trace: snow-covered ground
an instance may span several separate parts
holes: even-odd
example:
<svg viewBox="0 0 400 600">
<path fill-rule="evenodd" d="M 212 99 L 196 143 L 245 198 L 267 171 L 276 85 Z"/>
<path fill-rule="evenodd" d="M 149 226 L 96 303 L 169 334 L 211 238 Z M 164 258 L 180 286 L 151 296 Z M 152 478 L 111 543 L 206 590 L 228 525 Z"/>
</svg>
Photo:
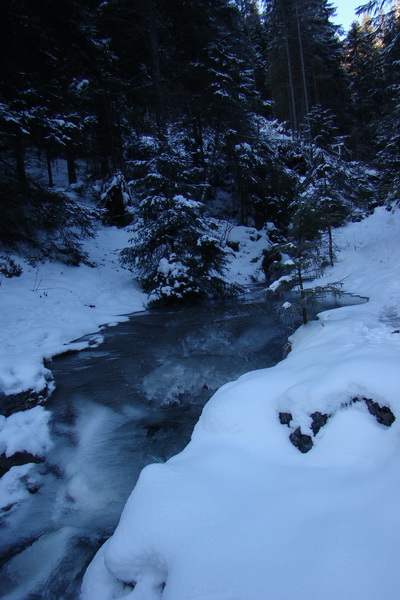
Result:
<svg viewBox="0 0 400 600">
<path fill-rule="evenodd" d="M 107 600 L 124 596 L 137 600 L 286 600 L 293 597 L 302 600 L 398 600 L 400 583 L 400 559 L 398 498 L 400 494 L 400 399 L 399 392 L 400 352 L 400 211 L 391 213 L 381 208 L 363 222 L 351 224 L 336 232 L 338 261 L 321 282 L 343 280 L 345 291 L 369 297 L 369 302 L 320 313 L 318 320 L 300 328 L 292 337 L 292 352 L 278 366 L 250 373 L 222 387 L 206 405 L 187 448 L 164 464 L 146 466 L 128 502 L 115 532 L 98 553 L 84 577 L 82 600 Z M 312 450 L 302 454 L 289 439 L 298 444 L 302 439 Z"/>
<path fill-rule="evenodd" d="M 46 385 L 46 372 L 41 362 L 65 351 L 84 348 L 90 342 L 76 343 L 72 341 L 86 334 L 99 331 L 101 326 L 113 324 L 127 319 L 125 315 L 145 308 L 146 297 L 133 282 L 131 274 L 118 264 L 118 250 L 128 244 L 129 234 L 123 230 L 102 227 L 95 238 L 87 243 L 91 261 L 97 266 L 93 268 L 83 265 L 78 268 L 54 262 L 40 263 L 33 267 L 19 257 L 14 260 L 23 267 L 23 275 L 10 279 L 2 279 L 0 289 L 0 390 L 7 394 L 15 394 L 28 389 L 40 392 Z"/>
</svg>

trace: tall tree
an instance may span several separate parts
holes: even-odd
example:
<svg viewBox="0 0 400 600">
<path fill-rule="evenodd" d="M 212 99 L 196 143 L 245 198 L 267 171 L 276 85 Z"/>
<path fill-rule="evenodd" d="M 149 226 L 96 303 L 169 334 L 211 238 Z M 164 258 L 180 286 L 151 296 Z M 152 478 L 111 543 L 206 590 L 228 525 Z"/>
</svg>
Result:
<svg viewBox="0 0 400 600">
<path fill-rule="evenodd" d="M 354 121 L 351 133 L 351 144 L 358 159 L 367 159 L 371 153 L 371 149 L 375 144 L 375 137 L 374 124 L 381 114 L 384 89 L 383 73 L 380 58 L 380 41 L 376 30 L 367 17 L 361 25 L 358 21 L 353 23 L 347 35 L 344 46 L 344 65 L 348 76 L 352 105 L 352 114 Z"/>
<path fill-rule="evenodd" d="M 378 132 L 378 165 L 381 171 L 381 191 L 383 199 L 391 204 L 400 202 L 399 190 L 400 182 L 400 63 L 400 8 L 397 4 L 397 9 L 390 11 L 384 22 L 381 55 L 385 87 L 382 115 L 377 128 Z"/>
<path fill-rule="evenodd" d="M 313 106 L 318 105 L 330 109 L 337 115 L 341 128 L 345 129 L 345 113 L 344 108 L 347 102 L 347 93 L 346 80 L 340 62 L 340 43 L 337 33 L 339 28 L 330 21 L 335 9 L 325 0 L 266 0 L 265 22 L 269 40 L 267 73 L 272 98 L 274 102 L 274 113 L 278 118 L 289 122 L 293 131 L 298 134 L 305 117 Z"/>
</svg>

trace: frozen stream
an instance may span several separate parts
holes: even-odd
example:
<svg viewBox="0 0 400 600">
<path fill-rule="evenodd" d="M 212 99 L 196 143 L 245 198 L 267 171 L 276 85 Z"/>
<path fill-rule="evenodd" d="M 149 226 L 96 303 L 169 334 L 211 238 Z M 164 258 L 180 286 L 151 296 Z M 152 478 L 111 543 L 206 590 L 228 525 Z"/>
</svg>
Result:
<svg viewBox="0 0 400 600">
<path fill-rule="evenodd" d="M 0 587 L 2 600 L 77 600 L 83 572 L 99 546 L 114 530 L 125 502 L 142 468 L 150 462 L 164 461 L 181 450 L 187 443 L 204 404 L 218 387 L 250 370 L 270 366 L 281 360 L 288 332 L 279 321 L 275 311 L 255 292 L 244 302 L 201 306 L 136 314 L 128 322 L 104 331 L 104 343 L 82 352 L 61 356 L 50 363 L 58 387 L 47 405 L 53 414 L 52 424 L 53 446 L 44 464 L 33 466 L 33 494 L 21 505 L 16 505 L 2 516 L 0 531 L 0 561 L 3 565 L 0 575 Z"/>
</svg>

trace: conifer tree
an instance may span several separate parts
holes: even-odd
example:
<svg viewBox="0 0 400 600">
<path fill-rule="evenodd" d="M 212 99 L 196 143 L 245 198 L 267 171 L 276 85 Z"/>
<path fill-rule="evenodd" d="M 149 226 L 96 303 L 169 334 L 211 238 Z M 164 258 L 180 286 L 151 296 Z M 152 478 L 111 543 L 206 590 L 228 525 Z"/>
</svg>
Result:
<svg viewBox="0 0 400 600">
<path fill-rule="evenodd" d="M 352 103 L 351 105 L 354 122 L 351 133 L 350 142 L 356 158 L 368 160 L 372 149 L 376 144 L 374 125 L 378 119 L 381 113 L 384 89 L 383 73 L 380 60 L 379 40 L 377 31 L 366 17 L 362 25 L 357 22 L 353 23 L 347 35 L 344 47 L 344 63 L 348 78 Z"/>
<path fill-rule="evenodd" d="M 203 216 L 205 206 L 194 197 L 200 193 L 194 183 L 196 176 L 196 169 L 192 170 L 190 158 L 183 150 L 182 142 L 175 139 L 161 141 L 147 136 L 139 140 L 137 152 L 141 155 L 132 167 L 136 168 L 135 178 L 130 184 L 139 203 L 136 212 L 136 219 L 132 227 L 131 246 L 124 249 L 122 253 L 122 262 L 136 274 L 146 291 L 150 292 L 150 301 L 154 303 L 173 303 L 222 296 L 229 293 L 235 293 L 235 287 L 226 283 L 223 278 L 223 268 L 226 260 L 224 251 Z"/>
<path fill-rule="evenodd" d="M 360 8 L 360 12 L 370 11 L 371 15 L 371 25 L 374 29 L 377 40 L 377 56 L 375 72 L 379 73 L 378 84 L 373 92 L 379 100 L 379 110 L 376 111 L 372 120 L 372 126 L 374 134 L 373 143 L 374 151 L 369 159 L 372 165 L 379 170 L 379 194 L 381 203 L 386 202 L 390 205 L 399 201 L 399 172 L 400 162 L 399 158 L 400 150 L 400 88 L 399 84 L 400 46 L 400 15 L 398 3 L 387 0 L 373 0 Z"/>
<path fill-rule="evenodd" d="M 281 120 L 288 121 L 293 132 L 299 134 L 303 122 L 310 109 L 317 104 L 330 109 L 337 115 L 341 129 L 345 127 L 345 108 L 347 101 L 347 93 L 346 82 L 340 62 L 340 43 L 337 34 L 338 27 L 332 23 L 330 19 L 334 11 L 326 0 L 266 0 L 265 22 L 269 41 L 267 74 L 276 116 Z"/>
<path fill-rule="evenodd" d="M 383 200 L 390 204 L 399 203 L 400 199 L 399 189 L 400 183 L 400 76 L 400 11 L 392 10 L 384 24 L 381 55 L 385 86 L 385 91 L 381 118 L 378 125 L 378 165 L 381 171 L 381 193 Z"/>
</svg>

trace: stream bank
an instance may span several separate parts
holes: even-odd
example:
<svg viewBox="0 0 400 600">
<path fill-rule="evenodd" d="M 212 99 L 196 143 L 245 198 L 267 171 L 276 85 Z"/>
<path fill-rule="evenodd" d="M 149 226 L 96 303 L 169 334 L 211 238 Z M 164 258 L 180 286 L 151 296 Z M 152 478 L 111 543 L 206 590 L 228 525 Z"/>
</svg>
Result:
<svg viewBox="0 0 400 600">
<path fill-rule="evenodd" d="M 128 322 L 102 330 L 103 342 L 97 346 L 94 342 L 96 336 L 86 336 L 81 342 L 92 340 L 88 349 L 55 357 L 48 365 L 54 376 L 57 387 L 45 406 L 51 413 L 51 447 L 43 463 L 18 467 L 27 470 L 25 477 L 31 495 L 23 502 L 10 507 L 2 516 L 1 562 L 0 585 L 5 600 L 24 600 L 36 598 L 74 600 L 78 598 L 82 574 L 99 546 L 114 530 L 124 505 L 143 467 L 149 463 L 162 462 L 181 451 L 187 444 L 204 405 L 220 386 L 248 371 L 270 366 L 281 360 L 289 330 L 282 327 L 272 303 L 267 304 L 260 288 L 255 287 L 250 295 L 238 301 L 135 313 Z"/>
</svg>

